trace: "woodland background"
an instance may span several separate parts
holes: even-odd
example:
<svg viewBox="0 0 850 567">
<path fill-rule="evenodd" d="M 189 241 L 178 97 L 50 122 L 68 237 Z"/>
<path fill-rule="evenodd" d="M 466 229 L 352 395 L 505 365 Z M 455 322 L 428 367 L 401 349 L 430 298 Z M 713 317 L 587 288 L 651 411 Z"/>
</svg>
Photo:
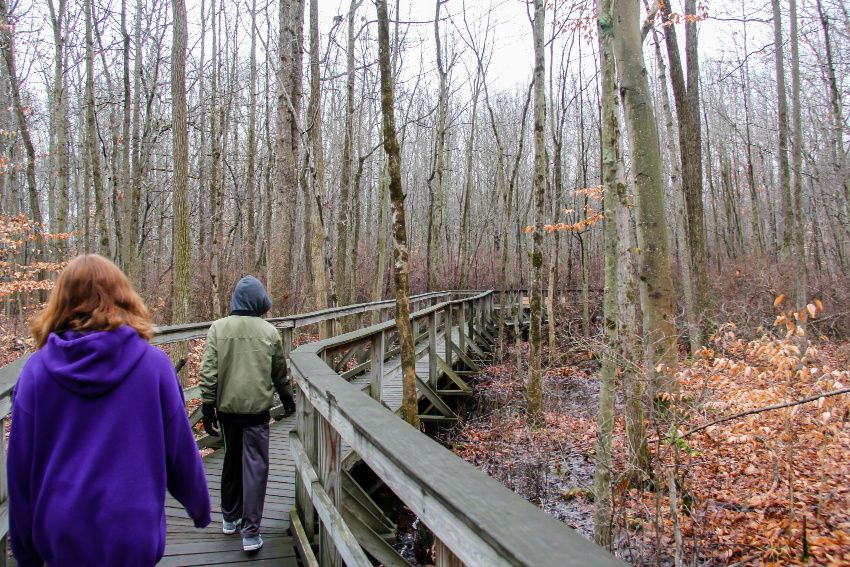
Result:
<svg viewBox="0 0 850 567">
<path fill-rule="evenodd" d="M 850 53 L 850 15 L 843 0 L 704 3 L 552 2 L 436 0 L 422 15 L 422 3 L 389 6 L 388 36 L 379 43 L 376 5 L 360 0 L 320 9 L 317 1 L 133 1 L 0 0 L 0 293 L 5 359 L 27 349 L 26 319 L 43 302 L 61 263 L 80 252 L 99 252 L 122 266 L 150 307 L 157 325 L 207 320 L 226 314 L 234 282 L 249 272 L 267 283 L 274 316 L 384 298 L 394 289 L 392 178 L 384 140 L 379 52 L 388 55 L 399 143 L 411 293 L 440 289 L 531 289 L 532 326 L 528 345 L 518 336 L 506 355 L 524 394 L 522 432 L 553 432 L 559 425 L 558 379 L 576 348 L 601 359 L 595 415 L 594 538 L 622 553 L 625 540 L 611 528 L 651 530 L 656 559 L 668 554 L 678 564 L 691 536 L 693 561 L 801 560 L 821 552 L 807 528 L 827 537 L 850 525 L 840 509 L 848 439 L 846 403 L 796 421 L 789 408 L 775 424 L 747 423 L 767 431 L 731 436 L 733 444 L 776 433 L 781 442 L 752 452 L 774 462 L 747 474 L 772 470 L 770 495 L 745 505 L 769 510 L 736 536 L 714 532 L 723 553 L 708 556 L 699 548 L 709 530 L 731 521 L 710 511 L 718 503 L 687 484 L 679 449 L 709 455 L 711 449 L 691 446 L 680 436 L 725 411 L 751 410 L 754 398 L 714 403 L 751 389 L 765 392 L 757 407 L 841 389 L 847 360 L 819 342 L 846 338 L 849 329 L 850 177 L 845 101 Z M 804 439 L 828 439 L 834 453 L 811 447 L 807 498 L 795 499 L 795 453 Z M 540 289 L 570 297 L 569 307 L 550 305 L 547 348 L 542 350 Z M 850 559 L 850 538 L 839 534 L 821 547 L 837 546 L 838 562 Z M 776 521 L 772 538 L 741 544 L 770 522 Z M 728 509 L 749 497 L 730 491 Z M 526 41 L 527 63 L 511 49 Z M 507 421 L 513 419 L 514 403 L 501 403 Z M 716 482 L 719 467 L 703 477 Z"/>
</svg>

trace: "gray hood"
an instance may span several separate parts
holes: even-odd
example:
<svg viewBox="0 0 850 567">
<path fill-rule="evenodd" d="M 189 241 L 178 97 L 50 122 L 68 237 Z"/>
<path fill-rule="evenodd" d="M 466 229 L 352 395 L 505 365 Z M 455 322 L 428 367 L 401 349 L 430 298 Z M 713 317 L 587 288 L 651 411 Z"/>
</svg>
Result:
<svg viewBox="0 0 850 567">
<path fill-rule="evenodd" d="M 271 301 L 267 294 L 263 285 L 259 280 L 252 276 L 244 276 L 237 284 L 231 300 L 230 315 L 252 316 L 259 317 L 270 311 L 272 305 Z"/>
</svg>

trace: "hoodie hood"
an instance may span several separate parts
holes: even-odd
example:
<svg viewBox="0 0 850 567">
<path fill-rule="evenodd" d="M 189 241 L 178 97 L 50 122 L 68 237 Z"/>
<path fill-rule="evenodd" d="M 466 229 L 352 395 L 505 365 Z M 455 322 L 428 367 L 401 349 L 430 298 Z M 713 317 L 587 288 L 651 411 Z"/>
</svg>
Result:
<svg viewBox="0 0 850 567">
<path fill-rule="evenodd" d="M 148 346 L 147 342 L 139 336 L 136 330 L 128 326 L 122 326 L 110 331 L 101 331 L 85 333 L 74 331 L 66 331 L 61 334 L 51 333 L 42 352 L 42 360 L 48 376 L 73 393 L 88 398 L 95 398 L 107 394 L 122 382 L 131 372 L 144 354 Z"/>
<path fill-rule="evenodd" d="M 253 316 L 259 317 L 268 312 L 271 308 L 272 304 L 263 285 L 259 280 L 252 276 L 244 276 L 237 284 L 231 300 L 231 315 Z"/>
</svg>

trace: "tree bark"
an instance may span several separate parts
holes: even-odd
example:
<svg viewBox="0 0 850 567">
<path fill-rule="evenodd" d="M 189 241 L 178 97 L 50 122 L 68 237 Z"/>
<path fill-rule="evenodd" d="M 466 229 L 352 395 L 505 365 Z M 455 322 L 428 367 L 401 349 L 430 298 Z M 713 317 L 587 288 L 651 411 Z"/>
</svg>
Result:
<svg viewBox="0 0 850 567">
<path fill-rule="evenodd" d="M 210 219 L 211 231 L 209 261 L 209 268 L 211 284 L 211 295 L 214 318 L 219 318 L 223 316 L 223 308 L 221 298 L 221 284 L 220 261 L 222 234 L 222 192 L 220 180 L 221 160 L 222 153 L 221 146 L 221 141 L 223 126 L 219 121 L 221 114 L 219 110 L 220 68 L 219 31 L 220 25 L 215 0 L 211 4 L 212 59 L 211 64 L 212 79 L 210 103 L 210 134 L 211 154 L 210 181 Z"/>
<path fill-rule="evenodd" d="M 607 549 L 611 548 L 611 462 L 617 358 L 619 354 L 618 337 L 618 188 L 622 182 L 619 176 L 619 131 L 615 68 L 614 64 L 611 9 L 612 0 L 598 0 L 597 4 L 601 78 L 602 158 L 602 178 L 604 189 L 604 300 L 603 338 L 604 342 L 600 387 L 596 460 L 594 479 L 594 538 L 597 544 Z"/>
<path fill-rule="evenodd" d="M 687 279 L 691 289 L 685 293 L 691 296 L 689 314 L 689 333 L 693 353 L 702 341 L 701 327 L 707 310 L 707 281 L 702 198 L 702 165 L 700 141 L 698 102 L 698 69 L 695 31 L 689 31 L 695 23 L 689 22 L 686 42 L 688 67 L 688 84 L 686 84 L 674 25 L 667 26 L 664 33 L 670 67 L 670 74 L 677 114 L 682 178 L 683 201 L 687 219 L 683 226 L 678 227 L 687 235 L 687 249 L 682 251 L 686 254 L 691 265 Z M 665 2 L 660 9 L 665 19 L 671 18 L 669 4 Z M 694 92 L 689 91 L 688 87 L 694 88 Z"/>
<path fill-rule="evenodd" d="M 461 273 L 460 278 L 459 288 L 463 290 L 467 287 L 472 266 L 468 248 L 469 232 L 469 222 L 471 202 L 473 187 L 472 179 L 473 175 L 473 156 L 475 140 L 475 132 L 477 112 L 477 105 L 480 92 L 480 76 L 476 73 L 477 78 L 474 83 L 472 97 L 472 111 L 467 149 L 466 178 L 461 228 L 460 260 L 459 264 Z"/>
<path fill-rule="evenodd" d="M 105 209 L 105 202 L 96 129 L 94 86 L 94 55 L 92 29 L 92 0 L 84 0 L 86 45 L 86 95 L 86 134 L 88 154 L 90 163 L 95 202 L 95 221 L 98 226 L 98 252 L 106 258 L 110 258 L 110 242 Z"/>
<path fill-rule="evenodd" d="M 256 178 L 255 165 L 257 149 L 256 144 L 256 78 L 257 74 L 256 63 L 256 37 L 258 33 L 256 22 L 256 0 L 252 0 L 251 15 L 251 46 L 249 68 L 249 115 L 248 122 L 246 199 L 247 203 L 246 242 L 243 253 L 243 265 L 242 270 L 243 274 L 255 272 L 256 260 L 255 194 Z"/>
<path fill-rule="evenodd" d="M 349 255 L 349 240 L 351 209 L 350 201 L 354 118 L 354 96 L 355 78 L 354 59 L 355 37 L 355 13 L 362 0 L 351 0 L 348 16 L 348 35 L 346 59 L 346 104 L 342 162 L 342 170 L 340 178 L 340 210 L 337 228 L 338 237 L 336 271 L 335 281 L 336 287 L 334 294 L 338 302 L 343 305 L 349 303 L 347 262 Z"/>
<path fill-rule="evenodd" d="M 692 353 L 696 352 L 699 343 L 698 336 L 698 319 L 695 304 L 695 287 L 692 281 L 692 256 L 690 252 L 690 244 L 687 237 L 688 218 L 685 213 L 686 205 L 686 195 L 682 183 L 682 179 L 679 164 L 679 158 L 683 150 L 677 152 L 675 146 L 675 133 L 673 129 L 673 118 L 668 95 L 666 69 L 662 56 L 657 33 L 654 27 L 652 31 L 655 45 L 656 62 L 659 70 L 659 87 L 661 94 L 662 107 L 667 135 L 667 147 L 671 169 L 670 175 L 671 189 L 674 199 L 674 203 L 676 222 L 678 226 L 676 231 L 677 239 L 679 265 L 681 272 L 683 293 L 688 324 L 688 333 Z"/>
<path fill-rule="evenodd" d="M 788 141 L 789 135 L 788 116 L 784 62 L 784 51 L 781 22 L 781 12 L 779 0 L 772 0 L 774 35 L 778 106 L 779 138 L 778 149 L 780 193 L 782 212 L 782 232 L 780 257 L 784 260 L 790 259 L 793 251 L 794 224 L 793 209 L 790 186 L 790 169 L 788 157 Z"/>
<path fill-rule="evenodd" d="M 2 52 L 8 75 L 15 117 L 16 117 L 27 159 L 26 176 L 28 191 L 30 221 L 41 224 L 43 220 L 40 205 L 35 176 L 35 167 L 36 157 L 29 130 L 25 110 L 21 97 L 15 59 L 14 34 L 14 27 L 10 21 L 6 0 L 0 0 L 0 38 L 2 38 Z M 43 261 L 45 244 L 43 240 L 37 242 L 33 258 L 35 263 Z M 42 281 L 46 276 L 42 270 L 37 278 Z M 41 293 L 39 298 L 42 302 L 46 301 L 46 294 Z M 41 229 L 36 229 L 37 233 L 41 233 Z"/>
<path fill-rule="evenodd" d="M 172 65 L 171 73 L 174 182 L 173 198 L 174 216 L 173 226 L 174 266 L 172 324 L 188 323 L 191 317 L 189 299 L 191 294 L 190 271 L 190 260 L 191 250 L 189 218 L 188 177 L 188 135 L 185 69 L 187 34 L 187 22 L 185 0 L 172 0 L 173 22 Z M 187 356 L 187 342 L 174 343 L 171 349 L 172 361 L 176 362 Z M 181 370 L 181 381 L 184 388 L 188 386 L 188 371 Z"/>
<path fill-rule="evenodd" d="M 637 224 L 640 291 L 646 366 L 653 399 L 663 392 L 678 393 L 680 384 L 671 376 L 677 361 L 674 301 L 674 294 L 670 266 L 659 143 L 643 55 L 638 4 L 629 0 L 614 0 L 613 13 L 614 50 L 629 137 L 631 156 L 631 175 L 634 180 Z"/>
<path fill-rule="evenodd" d="M 275 315 L 286 315 L 292 313 L 292 296 L 294 292 L 294 278 L 292 263 L 298 187 L 300 133 L 296 126 L 300 109 L 301 89 L 301 52 L 304 4 L 303 0 L 281 0 L 279 11 L 280 30 L 278 72 L 276 162 L 275 184 L 278 191 L 274 227 L 275 236 L 270 248 L 269 273 Z"/>
<path fill-rule="evenodd" d="M 843 188 L 846 206 L 850 208 L 850 177 L 848 173 L 847 156 L 844 143 L 844 123 L 842 103 L 833 61 L 832 44 L 829 29 L 829 20 L 820 0 L 817 0 L 817 7 L 825 39 L 825 51 L 827 65 L 826 70 L 828 77 L 830 93 L 830 102 L 832 109 L 832 120 L 834 131 L 833 136 L 838 163 L 836 169 Z"/>
<path fill-rule="evenodd" d="M 802 191 L 803 159 L 803 142 L 801 112 L 801 94 L 797 15 L 797 0 L 790 0 L 790 27 L 792 58 L 792 97 L 793 107 L 792 116 L 793 150 L 792 154 L 793 184 L 794 248 L 796 278 L 795 303 L 797 311 L 802 311 L 806 305 L 807 270 L 805 254 L 805 228 L 803 222 L 803 195 Z"/>
<path fill-rule="evenodd" d="M 396 134 L 394 111 L 393 75 L 390 65 L 389 27 L 386 0 L 377 0 L 379 57 L 384 146 L 387 155 L 390 180 L 389 189 L 393 212 L 394 258 L 394 275 L 396 290 L 396 322 L 401 353 L 403 389 L 402 417 L 414 427 L 419 428 L 419 422 L 417 402 L 414 346 L 409 316 L 409 267 L 404 202 L 405 197 L 402 186 L 400 150 Z"/>
<path fill-rule="evenodd" d="M 428 240 L 428 260 L 427 271 L 429 275 L 429 291 L 438 291 L 440 287 L 440 274 L 441 240 L 443 220 L 443 186 L 447 107 L 447 74 L 444 66 L 439 28 L 440 14 L 440 7 L 446 0 L 436 0 L 434 27 L 439 85 L 438 114 L 438 121 L 436 134 L 435 163 L 434 177 L 435 181 L 432 195 L 431 218 L 429 224 L 430 229 Z"/>
<path fill-rule="evenodd" d="M 58 208 L 56 212 L 56 229 L 59 234 L 69 232 L 67 226 L 69 182 L 68 153 L 66 106 L 65 75 L 64 69 L 65 53 L 65 40 L 62 29 L 63 19 L 65 18 L 66 0 L 58 0 L 58 5 L 55 9 L 52 0 L 48 1 L 53 30 L 55 47 L 55 73 L 54 78 L 53 101 L 54 118 L 56 131 L 56 162 L 57 190 L 59 199 Z M 63 256 L 68 247 L 65 240 L 59 240 L 57 246 L 60 252 L 59 257 Z"/>
<path fill-rule="evenodd" d="M 313 291 L 316 309 L 321 310 L 328 308 L 328 286 L 326 273 L 325 248 L 326 234 L 323 220 L 324 188 L 324 167 L 321 110 L 321 90 L 319 56 L 318 0 L 310 0 L 310 68 L 311 90 L 307 114 L 308 121 L 307 128 L 310 134 L 312 158 L 312 174 L 310 179 L 313 190 L 310 197 L 316 201 L 311 208 L 313 218 L 307 220 L 312 223 L 312 231 L 310 241 L 310 249 L 313 271 L 312 275 Z M 319 338 L 326 338 L 327 326 L 319 326 Z"/>
<path fill-rule="evenodd" d="M 545 172 L 546 168 L 545 129 L 545 62 L 544 39 L 545 4 L 543 0 L 534 0 L 533 36 L 535 57 L 534 74 L 534 156 L 533 195 L 536 216 L 535 229 L 532 235 L 530 301 L 529 372 L 526 384 L 526 393 L 528 409 L 528 418 L 531 423 L 540 424 L 544 422 L 543 410 L 541 354 L 542 346 L 541 320 L 542 314 L 542 299 L 541 286 L 543 274 L 543 246 L 545 193 L 546 183 Z"/>
</svg>

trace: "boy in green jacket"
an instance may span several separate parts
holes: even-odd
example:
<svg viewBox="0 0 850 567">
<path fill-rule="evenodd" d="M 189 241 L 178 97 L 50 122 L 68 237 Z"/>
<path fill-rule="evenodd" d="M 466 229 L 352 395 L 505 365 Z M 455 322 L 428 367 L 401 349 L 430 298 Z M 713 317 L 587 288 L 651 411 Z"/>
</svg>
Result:
<svg viewBox="0 0 850 567">
<path fill-rule="evenodd" d="M 233 534 L 240 523 L 244 551 L 258 550 L 263 544 L 259 531 L 264 505 L 269 465 L 269 432 L 270 410 L 274 403 L 273 395 L 276 390 L 287 413 L 294 412 L 295 405 L 291 392 L 291 381 L 287 375 L 285 355 L 281 335 L 271 324 L 260 318 L 271 309 L 271 302 L 261 282 L 252 276 L 246 276 L 238 282 L 232 297 L 230 316 L 215 321 L 209 329 L 200 371 L 200 381 L 204 431 L 213 436 L 224 435 L 225 451 L 221 481 L 221 506 L 224 534 Z"/>
</svg>

